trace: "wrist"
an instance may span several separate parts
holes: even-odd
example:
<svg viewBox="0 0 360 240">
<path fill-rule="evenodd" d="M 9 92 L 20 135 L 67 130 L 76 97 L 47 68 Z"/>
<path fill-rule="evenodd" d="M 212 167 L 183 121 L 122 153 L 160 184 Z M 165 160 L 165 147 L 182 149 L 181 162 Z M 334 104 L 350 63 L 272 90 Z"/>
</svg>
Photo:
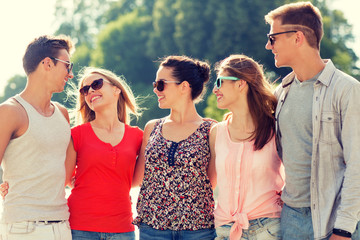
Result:
<svg viewBox="0 0 360 240">
<path fill-rule="evenodd" d="M 341 229 L 334 228 L 333 230 L 333 234 L 344 237 L 351 238 L 352 236 L 353 235 L 349 232 Z"/>
</svg>

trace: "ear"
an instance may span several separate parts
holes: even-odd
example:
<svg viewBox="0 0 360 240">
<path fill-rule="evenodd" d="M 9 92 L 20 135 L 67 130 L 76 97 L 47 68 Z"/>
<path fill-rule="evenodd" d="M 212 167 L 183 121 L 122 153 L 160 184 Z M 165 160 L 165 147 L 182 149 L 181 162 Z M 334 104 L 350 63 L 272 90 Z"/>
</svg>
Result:
<svg viewBox="0 0 360 240">
<path fill-rule="evenodd" d="M 247 82 L 244 80 L 240 79 L 239 81 L 235 81 L 237 82 L 235 83 L 238 90 L 241 91 L 247 86 Z"/>
<path fill-rule="evenodd" d="M 41 66 L 42 65 L 44 70 L 46 71 L 50 71 L 52 66 L 53 66 L 53 64 L 52 60 L 48 57 L 44 58 L 41 62 Z"/>
<path fill-rule="evenodd" d="M 184 81 L 181 83 L 182 87 L 181 89 L 184 91 L 186 91 L 190 90 L 191 92 L 191 87 L 188 81 Z"/>
<path fill-rule="evenodd" d="M 304 34 L 302 31 L 298 31 L 294 34 L 296 34 L 296 38 L 295 42 L 297 46 L 301 46 L 302 45 L 306 42 L 307 42 Z"/>
<path fill-rule="evenodd" d="M 121 89 L 117 87 L 115 87 L 115 93 L 116 95 L 120 95 L 121 91 Z"/>
</svg>

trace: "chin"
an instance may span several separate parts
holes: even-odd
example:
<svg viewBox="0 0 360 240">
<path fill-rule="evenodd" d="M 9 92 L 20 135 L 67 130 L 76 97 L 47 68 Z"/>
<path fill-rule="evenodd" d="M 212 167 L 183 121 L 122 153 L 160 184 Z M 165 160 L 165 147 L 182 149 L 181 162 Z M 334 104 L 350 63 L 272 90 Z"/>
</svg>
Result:
<svg viewBox="0 0 360 240">
<path fill-rule="evenodd" d="M 58 89 L 53 92 L 55 93 L 60 93 L 64 91 L 64 88 L 60 88 L 62 89 Z"/>
<path fill-rule="evenodd" d="M 158 106 L 160 109 L 168 109 L 169 107 L 161 103 L 159 103 Z"/>
<path fill-rule="evenodd" d="M 218 109 L 227 109 L 227 107 L 220 103 L 218 103 L 217 106 Z"/>
</svg>

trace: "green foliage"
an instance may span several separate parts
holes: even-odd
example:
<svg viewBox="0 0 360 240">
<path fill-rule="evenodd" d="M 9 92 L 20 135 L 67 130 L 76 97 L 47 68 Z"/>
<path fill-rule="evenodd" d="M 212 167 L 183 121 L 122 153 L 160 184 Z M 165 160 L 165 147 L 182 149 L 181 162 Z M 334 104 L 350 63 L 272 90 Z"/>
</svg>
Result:
<svg viewBox="0 0 360 240">
<path fill-rule="evenodd" d="M 6 86 L 4 90 L 4 95 L 0 97 L 0 103 L 15 95 L 19 93 L 25 88 L 27 80 L 27 78 L 23 76 L 19 75 L 15 75 L 15 76 L 9 79 Z"/>
<path fill-rule="evenodd" d="M 175 7 L 176 0 L 158 0 L 155 2 L 154 9 L 152 15 L 152 25 L 153 31 L 150 31 L 149 35 L 149 39 L 147 43 L 147 52 L 150 57 L 154 59 L 168 55 L 172 55 L 179 54 L 175 41 L 174 37 L 175 29 L 175 17 L 178 11 Z"/>
<path fill-rule="evenodd" d="M 109 23 L 99 35 L 97 46 L 93 57 L 91 63 L 97 66 L 101 66 L 111 70 L 121 75 L 124 75 L 128 81 L 134 84 L 141 82 L 150 84 L 154 78 L 156 69 L 153 62 L 146 54 L 146 44 L 148 37 L 148 30 L 151 29 L 151 18 L 148 16 L 143 17 L 138 15 L 136 11 L 135 11 L 119 17 L 116 21 Z"/>
<path fill-rule="evenodd" d="M 196 1 L 190 0 L 178 0 L 176 3 L 175 8 L 178 9 L 177 15 L 173 17 L 175 17 L 175 28 L 174 39 L 180 53 L 186 55 L 193 56 L 197 58 L 204 58 L 205 54 L 209 49 L 209 37 L 211 33 L 211 23 L 207 17 L 206 19 L 205 11 L 202 10 L 207 8 L 206 7 L 208 0 L 200 0 Z"/>
<path fill-rule="evenodd" d="M 262 0 L 226 0 L 222 1 L 214 0 L 103 0 L 57 0 L 55 14 L 57 20 L 60 24 L 55 34 L 65 33 L 75 39 L 76 45 L 76 51 L 71 60 L 75 63 L 73 84 L 77 84 L 77 73 L 81 68 L 91 65 L 108 69 L 125 76 L 136 96 L 150 96 L 143 99 L 142 107 L 146 108 L 141 119 L 132 122 L 142 128 L 149 119 L 162 117 L 168 114 L 168 110 L 162 110 L 158 108 L 156 98 L 152 91 L 151 83 L 155 77 L 158 58 L 168 55 L 183 54 L 193 57 L 206 60 L 212 64 L 234 53 L 243 53 L 255 59 L 265 66 L 268 75 L 273 80 L 280 76 L 284 77 L 291 69 L 287 68 L 277 69 L 274 65 L 273 53 L 264 49 L 267 40 L 266 35 L 269 30 L 269 26 L 265 24 L 264 15 L 271 10 L 285 3 L 295 1 L 285 0 L 266 1 Z M 360 69 L 355 66 L 358 58 L 352 49 L 348 47 L 353 40 L 352 29 L 341 11 L 328 9 L 326 0 L 313 0 L 312 2 L 322 11 L 324 26 L 324 35 L 321 46 L 321 54 L 323 58 L 331 58 L 338 68 L 360 79 Z M 205 116 L 221 121 L 225 111 L 217 109 L 216 97 L 209 92 L 204 101 L 196 105 L 200 113 L 204 110 Z M 1 101 L 21 91 L 26 83 L 26 77 L 16 76 L 9 80 L 5 93 Z M 73 107 L 64 93 L 54 94 L 53 98 L 68 107 Z"/>
<path fill-rule="evenodd" d="M 55 11 L 56 21 L 61 23 L 55 34 L 63 34 L 71 36 L 77 44 L 87 44 L 91 46 L 93 45 L 94 41 L 93 42 L 94 37 L 99 31 L 105 23 L 106 18 L 103 18 L 103 14 L 108 10 L 111 4 L 109 4 L 109 0 L 89 0 L 56 0 Z"/>
<path fill-rule="evenodd" d="M 325 5 L 321 5 L 321 10 L 324 15 L 323 18 L 323 25 L 325 34 L 322 40 L 321 47 L 321 54 L 323 58 L 330 58 L 338 68 L 347 73 L 354 76 L 359 69 L 356 67 L 356 63 L 359 59 L 351 48 L 347 47 L 348 43 L 353 42 L 354 38 L 352 34 L 352 27 L 353 26 L 349 25 L 342 12 L 338 10 L 329 10 Z"/>
</svg>

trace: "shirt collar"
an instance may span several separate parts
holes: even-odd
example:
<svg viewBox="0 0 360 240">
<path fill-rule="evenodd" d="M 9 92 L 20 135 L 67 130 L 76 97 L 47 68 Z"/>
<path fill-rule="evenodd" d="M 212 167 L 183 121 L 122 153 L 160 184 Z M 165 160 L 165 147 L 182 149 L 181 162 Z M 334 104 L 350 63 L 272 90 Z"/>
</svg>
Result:
<svg viewBox="0 0 360 240">
<path fill-rule="evenodd" d="M 324 69 L 323 69 L 321 74 L 318 77 L 317 81 L 318 81 L 327 86 L 329 86 L 333 75 L 336 69 L 334 65 L 330 59 L 325 59 L 324 62 L 326 64 Z M 284 88 L 291 84 L 293 81 L 295 77 L 295 72 L 293 71 L 287 75 L 282 81 L 282 87 Z"/>
</svg>

